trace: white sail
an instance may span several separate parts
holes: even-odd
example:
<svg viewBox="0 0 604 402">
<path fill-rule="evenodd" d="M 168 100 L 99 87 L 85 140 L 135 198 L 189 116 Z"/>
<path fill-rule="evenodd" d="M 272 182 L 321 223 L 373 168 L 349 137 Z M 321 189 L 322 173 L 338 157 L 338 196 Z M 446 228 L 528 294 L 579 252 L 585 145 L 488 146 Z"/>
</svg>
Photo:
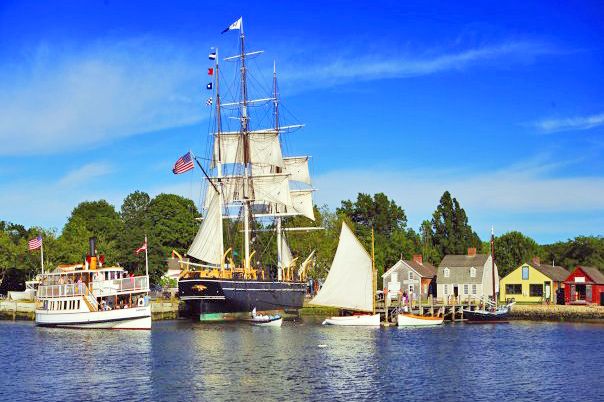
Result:
<svg viewBox="0 0 604 402">
<path fill-rule="evenodd" d="M 273 130 L 251 132 L 248 134 L 249 156 L 251 164 L 279 166 L 283 169 L 284 163 L 279 138 L 278 132 Z M 219 142 L 217 137 L 214 143 L 214 150 L 212 164 L 213 168 L 219 159 L 218 146 L 220 143 L 220 161 L 225 164 L 231 164 L 236 163 L 241 165 L 244 161 L 244 154 L 243 137 L 240 133 L 228 134 L 221 133 Z"/>
<path fill-rule="evenodd" d="M 290 180 L 302 182 L 310 185 L 311 183 L 308 164 L 308 156 L 304 156 L 300 157 L 287 157 L 283 159 L 285 166 L 284 172 L 290 174 Z"/>
<path fill-rule="evenodd" d="M 372 259 L 347 225 L 343 223 L 338 246 L 331 268 L 325 282 L 316 297 L 310 303 L 314 305 L 327 306 L 358 311 L 373 311 L 373 303 Z"/>
<path fill-rule="evenodd" d="M 221 199 L 220 194 L 210 185 L 211 189 L 213 193 L 209 202 L 209 207 L 206 215 L 200 226 L 199 230 L 190 247 L 187 254 L 203 261 L 213 264 L 220 265 L 221 263 L 223 251 L 223 229 L 222 222 Z"/>
<path fill-rule="evenodd" d="M 247 186 L 248 199 L 252 199 L 258 203 L 274 203 L 293 208 L 292 196 L 290 193 L 288 175 L 284 174 L 268 174 L 270 175 L 252 176 L 248 178 L 248 188 Z M 230 204 L 243 200 L 245 178 L 241 176 L 227 176 L 220 179 L 220 184 L 217 178 L 212 178 L 213 183 L 222 187 L 222 199 L 225 204 Z M 215 191 L 211 185 L 208 185 L 207 194 L 205 200 L 204 209 L 208 209 L 210 201 Z"/>
<path fill-rule="evenodd" d="M 281 262 L 282 262 L 281 266 L 285 268 L 289 267 L 291 264 L 293 260 L 293 256 L 285 238 L 285 236 L 281 236 Z"/>
<path fill-rule="evenodd" d="M 295 213 L 306 217 L 314 221 L 315 220 L 312 196 L 312 192 L 315 190 L 310 189 L 308 190 L 291 190 L 292 207 L 287 209 L 287 213 Z"/>
<path fill-rule="evenodd" d="M 273 174 L 275 175 L 255 176 L 250 178 L 254 192 L 253 196 L 253 200 L 263 202 L 276 203 L 292 207 L 292 198 L 290 193 L 288 175 L 282 174 Z"/>
</svg>

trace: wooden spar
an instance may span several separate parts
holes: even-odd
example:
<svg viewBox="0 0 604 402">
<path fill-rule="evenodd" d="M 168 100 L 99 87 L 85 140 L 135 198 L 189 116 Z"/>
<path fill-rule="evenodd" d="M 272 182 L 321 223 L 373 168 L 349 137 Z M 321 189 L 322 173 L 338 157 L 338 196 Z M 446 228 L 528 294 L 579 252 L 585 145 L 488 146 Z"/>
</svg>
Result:
<svg viewBox="0 0 604 402">
<path fill-rule="evenodd" d="M 277 243 L 277 258 L 278 272 L 277 279 L 282 281 L 283 277 L 282 247 L 282 220 L 280 216 L 276 217 Z M 279 125 L 277 91 L 277 87 L 276 64 L 274 60 L 273 79 L 273 93 L 274 101 L 273 99 L 274 111 L 274 127 L 276 132 L 279 133 Z"/>
<path fill-rule="evenodd" d="M 375 257 L 374 234 L 374 230 L 372 226 L 372 253 L 371 257 L 372 261 L 372 301 L 373 299 L 372 305 L 372 309 L 374 316 L 376 312 L 376 297 L 377 279 L 377 275 L 375 267 Z"/>
<path fill-rule="evenodd" d="M 497 307 L 497 297 L 496 293 L 495 276 L 495 270 L 494 257 L 495 259 L 494 252 L 494 229 L 492 226 L 491 239 L 491 251 L 492 267 L 492 271 L 493 291 L 493 295 L 495 306 L 495 310 Z"/>
</svg>

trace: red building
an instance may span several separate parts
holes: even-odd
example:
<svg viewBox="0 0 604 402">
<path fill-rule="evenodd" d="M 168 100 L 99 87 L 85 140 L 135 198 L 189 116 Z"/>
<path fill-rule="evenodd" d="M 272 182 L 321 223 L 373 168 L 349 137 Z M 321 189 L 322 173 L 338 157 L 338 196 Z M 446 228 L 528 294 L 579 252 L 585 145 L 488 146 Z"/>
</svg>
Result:
<svg viewBox="0 0 604 402">
<path fill-rule="evenodd" d="M 577 266 L 570 274 L 564 282 L 565 286 L 565 304 L 595 304 L 604 305 L 604 274 L 597 268 L 593 267 Z"/>
</svg>

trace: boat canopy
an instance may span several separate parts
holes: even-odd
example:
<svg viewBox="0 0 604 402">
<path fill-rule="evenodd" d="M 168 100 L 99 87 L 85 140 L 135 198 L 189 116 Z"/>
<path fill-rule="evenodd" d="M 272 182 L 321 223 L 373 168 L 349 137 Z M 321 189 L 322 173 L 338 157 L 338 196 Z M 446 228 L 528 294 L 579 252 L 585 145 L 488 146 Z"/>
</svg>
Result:
<svg viewBox="0 0 604 402">
<path fill-rule="evenodd" d="M 326 280 L 316 297 L 309 303 L 314 305 L 334 307 L 351 310 L 373 312 L 372 267 L 372 261 L 370 256 L 348 226 L 343 223 L 336 253 Z"/>
</svg>

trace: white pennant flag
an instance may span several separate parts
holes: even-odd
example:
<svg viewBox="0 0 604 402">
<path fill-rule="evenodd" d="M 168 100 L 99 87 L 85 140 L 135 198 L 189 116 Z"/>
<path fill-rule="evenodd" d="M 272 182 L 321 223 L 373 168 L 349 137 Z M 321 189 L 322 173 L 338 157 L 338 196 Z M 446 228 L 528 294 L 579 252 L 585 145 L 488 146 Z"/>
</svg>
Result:
<svg viewBox="0 0 604 402">
<path fill-rule="evenodd" d="M 233 23 L 228 27 L 221 32 L 222 33 L 224 33 L 230 30 L 240 30 L 241 28 L 242 22 L 242 18 L 241 16 L 238 20 Z"/>
</svg>

